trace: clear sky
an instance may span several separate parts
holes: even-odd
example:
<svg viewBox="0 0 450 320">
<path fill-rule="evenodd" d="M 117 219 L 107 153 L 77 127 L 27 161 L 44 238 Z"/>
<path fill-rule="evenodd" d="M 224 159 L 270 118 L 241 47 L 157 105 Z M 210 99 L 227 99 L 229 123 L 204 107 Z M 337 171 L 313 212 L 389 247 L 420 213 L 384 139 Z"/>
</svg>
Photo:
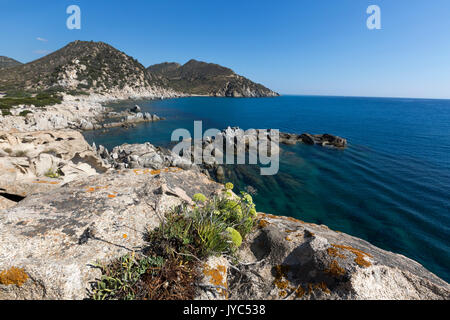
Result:
<svg viewBox="0 0 450 320">
<path fill-rule="evenodd" d="M 128 0 L 70 0 L 0 0 L 0 54 L 14 58 L 22 62 L 29 62 L 59 48 L 74 40 L 104 41 L 136 58 L 145 66 L 165 61 L 185 62 L 192 58 L 224 65 L 249 78 L 283 94 L 306 94 L 404 97 L 450 98 L 450 0 L 271 0 Z M 81 30 L 68 30 L 66 8 L 73 3 L 81 7 Z M 369 30 L 366 25 L 368 6 L 375 4 L 381 8 L 381 30 Z"/>
</svg>

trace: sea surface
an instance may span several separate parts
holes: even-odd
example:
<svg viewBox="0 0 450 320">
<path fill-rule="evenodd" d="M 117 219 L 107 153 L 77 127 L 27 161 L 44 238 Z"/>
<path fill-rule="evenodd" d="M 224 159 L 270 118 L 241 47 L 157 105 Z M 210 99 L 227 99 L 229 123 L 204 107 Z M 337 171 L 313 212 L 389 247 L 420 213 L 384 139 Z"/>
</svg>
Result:
<svg viewBox="0 0 450 320">
<path fill-rule="evenodd" d="M 172 131 L 178 128 L 187 128 L 192 132 L 194 120 L 203 120 L 203 130 L 211 128 L 223 129 L 229 126 L 238 126 L 244 129 L 255 128 L 272 128 L 291 133 L 328 133 L 347 138 L 349 145 L 344 151 L 300 144 L 282 147 L 279 173 L 274 176 L 261 176 L 255 166 L 230 166 L 226 171 L 227 179 L 235 183 L 236 191 L 250 185 L 258 190 L 254 197 L 258 211 L 295 217 L 308 222 L 327 225 L 331 228 L 362 238 L 381 248 L 402 254 L 419 262 L 450 283 L 450 100 L 403 99 L 399 98 L 324 97 L 314 96 L 284 96 L 275 98 L 219 98 L 195 97 L 165 100 L 123 102 L 110 105 L 117 109 L 124 109 L 138 104 L 143 110 L 167 117 L 165 121 L 142 124 L 127 130 L 120 128 L 112 129 L 106 132 L 94 131 L 85 133 L 87 140 L 110 148 L 123 143 L 142 143 L 148 141 L 155 145 L 167 145 L 170 141 Z"/>
</svg>

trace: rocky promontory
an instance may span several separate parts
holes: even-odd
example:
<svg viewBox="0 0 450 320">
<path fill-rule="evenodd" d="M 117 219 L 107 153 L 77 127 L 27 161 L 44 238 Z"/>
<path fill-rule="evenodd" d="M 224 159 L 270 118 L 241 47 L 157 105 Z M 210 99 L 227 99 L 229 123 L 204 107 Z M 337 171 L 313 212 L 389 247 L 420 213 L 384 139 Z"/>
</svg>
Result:
<svg viewBox="0 0 450 320">
<path fill-rule="evenodd" d="M 0 210 L 0 299 L 88 299 L 93 286 L 102 275 L 98 263 L 106 264 L 128 254 L 144 254 L 143 248 L 149 245 L 146 235 L 159 226 L 166 211 L 179 205 L 192 206 L 199 192 L 209 198 L 223 192 L 224 186 L 211 180 L 195 167 L 185 169 L 172 165 L 168 153 L 149 144 L 120 146 L 108 153 L 120 163 L 129 162 L 129 168 L 117 167 L 96 155 L 107 151 L 89 146 L 77 131 L 49 131 L 30 133 L 1 133 L 1 149 L 6 145 L 15 147 L 0 154 L 0 161 L 9 168 L 1 171 L 15 170 L 14 177 L 7 178 L 16 184 L 29 178 L 40 186 L 55 181 L 52 187 L 27 191 L 8 209 Z M 194 284 L 196 299 L 450 299 L 450 286 L 418 263 L 401 255 L 380 249 L 361 239 L 319 225 L 266 213 L 258 213 L 255 217 L 256 225 L 235 252 L 238 259 L 225 255 L 211 257 L 199 264 L 201 277 Z M 89 174 L 69 175 L 77 166 L 88 169 Z M 62 171 L 59 176 L 45 177 L 45 170 Z"/>
</svg>

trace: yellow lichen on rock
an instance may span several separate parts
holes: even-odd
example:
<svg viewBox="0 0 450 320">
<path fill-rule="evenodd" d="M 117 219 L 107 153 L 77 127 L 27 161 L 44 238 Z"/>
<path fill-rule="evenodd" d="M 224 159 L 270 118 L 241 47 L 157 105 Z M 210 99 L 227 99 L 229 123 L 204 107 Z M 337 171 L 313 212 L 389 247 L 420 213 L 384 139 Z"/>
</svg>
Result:
<svg viewBox="0 0 450 320">
<path fill-rule="evenodd" d="M 11 267 L 10 269 L 1 271 L 0 274 L 0 284 L 7 285 L 16 285 L 20 287 L 26 282 L 29 277 L 28 276 L 24 269 L 15 267 Z"/>
<path fill-rule="evenodd" d="M 364 267 L 368 267 L 372 265 L 369 261 L 365 260 L 365 257 L 373 258 L 373 256 L 361 250 L 348 246 L 342 245 L 332 244 L 333 247 L 338 249 L 350 251 L 352 253 L 356 256 L 354 260 L 359 266 Z"/>
<path fill-rule="evenodd" d="M 226 277 L 227 270 L 225 266 L 221 265 L 216 266 L 218 267 L 213 268 L 207 265 L 205 265 L 203 269 L 203 272 L 209 283 L 214 286 L 218 287 L 217 291 L 226 298 L 228 298 L 228 294 L 226 289 L 228 288 Z M 222 287 L 224 288 L 219 288 Z"/>
</svg>

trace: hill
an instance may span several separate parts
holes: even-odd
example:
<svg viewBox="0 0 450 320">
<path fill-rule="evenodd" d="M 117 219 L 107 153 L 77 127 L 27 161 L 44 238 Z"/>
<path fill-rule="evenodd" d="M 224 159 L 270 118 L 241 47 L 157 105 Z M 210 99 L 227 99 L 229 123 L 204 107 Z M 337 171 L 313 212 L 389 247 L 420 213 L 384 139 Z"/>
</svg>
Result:
<svg viewBox="0 0 450 320">
<path fill-rule="evenodd" d="M 4 56 L 0 56 L 0 69 L 4 69 L 16 66 L 23 64 L 22 63 L 11 58 Z"/>
<path fill-rule="evenodd" d="M 171 63 L 167 62 L 150 66 L 147 70 L 147 72 L 153 84 L 171 88 L 176 91 L 189 94 L 214 96 L 237 97 L 255 97 L 278 96 L 278 94 L 260 84 L 252 82 L 251 80 L 237 74 L 231 69 L 216 64 L 203 62 L 194 60 L 190 60 L 186 64 L 182 65 L 173 62 Z"/>
<path fill-rule="evenodd" d="M 100 92 L 113 89 L 122 89 L 126 86 L 137 88 L 149 86 L 149 79 L 144 67 L 135 59 L 105 43 L 99 42 L 75 41 L 56 51 L 44 57 L 29 63 L 9 68 L 7 73 L 0 73 L 0 90 L 17 89 L 33 91 L 53 89 L 58 91 L 67 90 L 93 91 Z"/>
</svg>

